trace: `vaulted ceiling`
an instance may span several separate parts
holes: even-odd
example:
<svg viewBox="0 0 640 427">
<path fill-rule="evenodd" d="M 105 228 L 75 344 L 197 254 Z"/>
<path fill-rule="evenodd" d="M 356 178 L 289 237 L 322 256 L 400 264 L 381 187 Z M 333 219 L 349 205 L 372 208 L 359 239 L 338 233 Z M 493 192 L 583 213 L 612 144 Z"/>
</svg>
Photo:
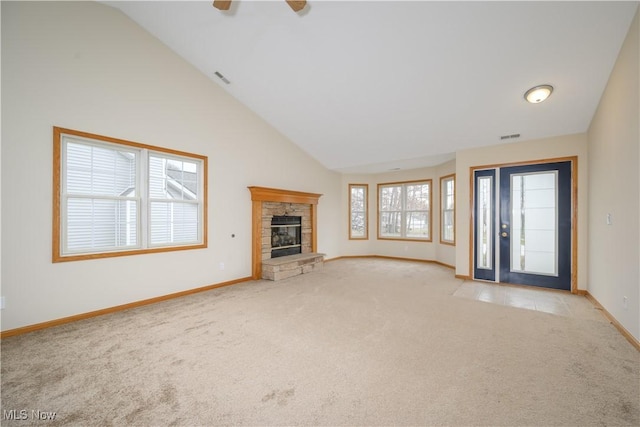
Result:
<svg viewBox="0 0 640 427">
<path fill-rule="evenodd" d="M 501 143 L 503 135 L 521 134 L 510 141 L 521 141 L 587 131 L 639 2 L 520 2 L 344 1 L 309 0 L 304 9 L 296 13 L 282 0 L 266 1 L 234 0 L 228 12 L 215 9 L 210 1 L 104 2 L 118 8 L 328 168 L 348 173 L 368 173 L 435 165 L 454 157 L 457 150 Z M 547 102 L 529 105 L 523 98 L 525 90 L 539 84 L 552 84 L 555 90 Z M 216 72 L 229 81 L 225 83 Z"/>
</svg>

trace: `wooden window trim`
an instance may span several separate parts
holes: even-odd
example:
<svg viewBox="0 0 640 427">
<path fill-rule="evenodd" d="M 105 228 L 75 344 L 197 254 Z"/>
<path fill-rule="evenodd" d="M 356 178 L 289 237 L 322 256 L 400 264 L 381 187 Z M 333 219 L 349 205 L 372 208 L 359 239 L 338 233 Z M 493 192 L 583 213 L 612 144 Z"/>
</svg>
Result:
<svg viewBox="0 0 640 427">
<path fill-rule="evenodd" d="M 368 184 L 349 184 L 348 189 L 348 218 L 349 240 L 369 240 L 369 211 L 368 207 L 369 201 L 369 195 Z M 364 188 L 365 196 L 364 195 L 365 219 L 364 217 L 365 225 L 364 236 L 360 237 L 353 237 L 351 231 L 352 231 L 351 222 L 351 217 L 352 213 L 351 206 L 351 200 L 352 188 L 359 187 Z"/>
<path fill-rule="evenodd" d="M 377 233 L 377 240 L 414 242 L 427 243 L 433 242 L 433 179 L 419 179 L 417 180 L 402 181 L 379 183 L 377 185 L 377 227 L 376 225 Z M 399 185 L 414 184 L 420 184 L 425 183 L 429 185 L 429 238 L 427 239 L 416 238 L 386 237 L 381 236 L 380 223 L 380 188 L 383 186 Z"/>
<path fill-rule="evenodd" d="M 57 127 L 53 127 L 53 200 L 52 223 L 52 263 L 116 257 L 143 254 L 207 248 L 207 242 L 208 230 L 208 160 L 206 156 L 150 145 L 130 141 L 86 132 Z M 203 193 L 202 198 L 202 243 L 187 245 L 171 246 L 102 252 L 72 255 L 63 255 L 61 248 L 62 237 L 61 232 L 62 223 L 61 206 L 61 195 L 62 183 L 61 179 L 62 153 L 62 135 L 68 135 L 141 149 L 159 152 L 182 157 L 195 159 L 202 162 Z"/>
<path fill-rule="evenodd" d="M 439 187 L 440 195 L 440 244 L 455 246 L 456 242 L 456 203 L 455 199 L 456 191 L 456 173 L 451 174 L 440 177 L 440 189 Z M 453 219 L 453 240 L 451 241 L 443 239 L 443 230 L 444 222 L 443 224 L 444 214 L 444 195 L 442 191 L 444 180 L 453 180 L 454 196 Z"/>
</svg>

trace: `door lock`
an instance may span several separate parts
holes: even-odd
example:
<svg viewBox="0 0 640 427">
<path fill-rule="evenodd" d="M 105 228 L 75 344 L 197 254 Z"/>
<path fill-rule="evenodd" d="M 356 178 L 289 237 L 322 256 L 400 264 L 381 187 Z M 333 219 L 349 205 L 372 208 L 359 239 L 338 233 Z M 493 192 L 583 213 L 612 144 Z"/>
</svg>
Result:
<svg viewBox="0 0 640 427">
<path fill-rule="evenodd" d="M 507 237 L 508 235 L 508 233 L 506 232 L 502 232 L 501 235 L 503 237 Z"/>
</svg>

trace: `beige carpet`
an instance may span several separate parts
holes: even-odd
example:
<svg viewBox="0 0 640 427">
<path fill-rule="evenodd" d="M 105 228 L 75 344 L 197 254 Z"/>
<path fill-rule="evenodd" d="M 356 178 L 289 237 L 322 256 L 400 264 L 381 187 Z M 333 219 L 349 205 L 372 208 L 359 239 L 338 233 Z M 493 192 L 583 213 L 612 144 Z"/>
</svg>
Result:
<svg viewBox="0 0 640 427">
<path fill-rule="evenodd" d="M 347 259 L 326 263 L 323 271 L 276 282 L 251 282 L 2 340 L 2 425 L 503 425 L 640 425 L 640 355 L 609 323 L 493 304 L 452 295 L 463 285 L 450 270 L 436 265 L 374 259 Z M 37 410 L 57 413 L 54 421 L 36 421 L 31 414 Z M 11 410 L 27 412 L 27 421 L 10 420 Z"/>
</svg>

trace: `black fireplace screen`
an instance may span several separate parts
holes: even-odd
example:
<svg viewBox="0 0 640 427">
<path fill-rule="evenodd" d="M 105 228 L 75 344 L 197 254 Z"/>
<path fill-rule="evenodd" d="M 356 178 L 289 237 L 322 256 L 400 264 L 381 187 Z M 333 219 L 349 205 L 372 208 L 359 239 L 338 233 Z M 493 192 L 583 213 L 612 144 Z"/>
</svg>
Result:
<svg viewBox="0 0 640 427">
<path fill-rule="evenodd" d="M 271 256 L 272 258 L 289 255 L 301 253 L 301 216 L 273 216 L 271 224 L 271 243 L 272 251 Z"/>
</svg>

